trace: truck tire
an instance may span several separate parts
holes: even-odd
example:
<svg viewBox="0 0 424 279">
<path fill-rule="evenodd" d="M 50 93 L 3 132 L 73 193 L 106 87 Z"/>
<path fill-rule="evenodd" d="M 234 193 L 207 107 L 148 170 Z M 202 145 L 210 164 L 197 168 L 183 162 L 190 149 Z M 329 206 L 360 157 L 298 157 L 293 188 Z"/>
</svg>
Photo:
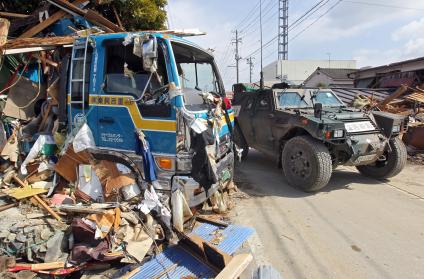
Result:
<svg viewBox="0 0 424 279">
<path fill-rule="evenodd" d="M 384 161 L 376 161 L 375 163 L 368 165 L 357 166 L 358 171 L 364 175 L 370 177 L 378 179 L 384 179 L 389 178 L 395 176 L 400 173 L 405 166 L 407 161 L 407 152 L 406 148 L 404 144 L 399 137 L 391 139 L 389 143 L 392 150 L 392 152 L 385 152 L 386 160 Z"/>
<path fill-rule="evenodd" d="M 332 163 L 331 156 L 326 146 L 322 143 L 308 136 L 299 136 L 291 139 L 286 143 L 282 152 L 282 162 L 283 172 L 290 185 L 294 186 L 306 192 L 315 192 L 327 185 L 331 177 L 332 171 Z"/>
<path fill-rule="evenodd" d="M 239 126 L 237 125 L 236 124 L 234 131 L 234 140 L 238 147 L 242 149 L 243 149 L 241 156 L 241 160 L 245 160 L 247 156 L 249 151 L 249 147 L 243 135 Z"/>
</svg>

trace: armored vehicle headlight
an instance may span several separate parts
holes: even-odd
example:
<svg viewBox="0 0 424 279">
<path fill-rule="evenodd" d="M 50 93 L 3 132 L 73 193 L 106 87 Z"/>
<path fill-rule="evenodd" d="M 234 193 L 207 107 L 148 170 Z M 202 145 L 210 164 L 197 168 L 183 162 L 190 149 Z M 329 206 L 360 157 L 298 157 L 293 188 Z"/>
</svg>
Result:
<svg viewBox="0 0 424 279">
<path fill-rule="evenodd" d="M 344 130 L 334 130 L 333 135 L 334 138 L 342 138 L 344 134 Z"/>
<path fill-rule="evenodd" d="M 394 125 L 392 128 L 392 132 L 395 133 L 401 132 L 400 131 L 400 125 Z"/>
</svg>

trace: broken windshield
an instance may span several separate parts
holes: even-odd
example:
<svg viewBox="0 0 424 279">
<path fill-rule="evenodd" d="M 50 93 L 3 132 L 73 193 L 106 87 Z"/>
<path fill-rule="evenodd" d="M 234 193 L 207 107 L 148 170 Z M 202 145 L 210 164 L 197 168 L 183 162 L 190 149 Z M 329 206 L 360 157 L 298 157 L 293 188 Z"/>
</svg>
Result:
<svg viewBox="0 0 424 279">
<path fill-rule="evenodd" d="M 179 78 L 182 90 L 184 94 L 184 99 L 186 107 L 191 110 L 202 110 L 207 109 L 201 96 L 201 92 L 207 92 L 220 93 L 220 89 L 217 76 L 213 62 L 213 57 L 206 52 L 194 47 L 174 42 L 172 45 L 176 61 Z"/>
<path fill-rule="evenodd" d="M 276 97 L 277 101 L 276 103 L 278 107 L 283 109 L 294 108 L 313 108 L 315 103 L 321 103 L 325 107 L 339 107 L 344 106 L 344 103 L 339 100 L 331 91 L 319 91 L 307 89 L 306 90 L 288 91 L 277 92 Z"/>
<path fill-rule="evenodd" d="M 151 75 L 151 73 L 143 69 L 143 62 L 142 58 L 134 54 L 134 44 L 123 45 L 123 39 L 118 39 L 116 40 L 109 40 L 105 42 L 106 54 L 106 66 L 104 91 L 108 93 L 121 94 L 130 94 L 137 98 L 140 97 L 145 87 L 147 86 L 146 94 L 146 98 L 151 95 L 150 93 L 161 87 L 168 82 L 167 78 L 165 61 L 163 51 L 161 47 L 158 47 L 158 68 L 156 74 Z"/>
</svg>

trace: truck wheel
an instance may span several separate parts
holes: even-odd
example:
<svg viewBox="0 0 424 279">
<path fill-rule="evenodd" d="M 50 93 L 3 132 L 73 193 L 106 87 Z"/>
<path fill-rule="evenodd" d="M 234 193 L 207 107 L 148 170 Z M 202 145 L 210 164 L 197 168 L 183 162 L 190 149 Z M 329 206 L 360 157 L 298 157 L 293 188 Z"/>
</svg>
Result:
<svg viewBox="0 0 424 279">
<path fill-rule="evenodd" d="M 243 149 L 241 156 L 241 160 L 245 160 L 247 156 L 249 151 L 249 147 L 245 140 L 243 135 L 238 125 L 236 125 L 234 131 L 234 140 L 238 147 L 242 149 Z"/>
<path fill-rule="evenodd" d="M 300 136 L 290 139 L 285 145 L 282 154 L 282 159 L 283 173 L 290 184 L 306 192 L 312 192 L 317 191 L 327 185 L 330 179 L 332 172 L 332 163 L 331 156 L 327 148 L 324 144 L 313 139 L 307 136 Z"/>
<path fill-rule="evenodd" d="M 356 167 L 363 175 L 379 179 L 384 179 L 392 177 L 400 173 L 405 166 L 407 161 L 407 151 L 404 143 L 397 136 L 396 138 L 391 139 L 389 143 L 392 150 L 392 152 L 385 151 L 386 160 L 379 160 L 369 165 L 364 165 Z"/>
</svg>

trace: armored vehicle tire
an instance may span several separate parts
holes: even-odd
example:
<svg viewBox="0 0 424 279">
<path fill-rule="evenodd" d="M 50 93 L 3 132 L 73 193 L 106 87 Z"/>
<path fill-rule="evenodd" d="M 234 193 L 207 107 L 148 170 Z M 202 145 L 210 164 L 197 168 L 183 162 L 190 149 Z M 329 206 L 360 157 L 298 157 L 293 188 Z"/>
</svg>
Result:
<svg viewBox="0 0 424 279">
<path fill-rule="evenodd" d="M 241 156 L 241 160 L 245 160 L 247 156 L 249 151 L 249 147 L 243 135 L 239 126 L 237 125 L 236 124 L 234 131 L 234 140 L 238 147 L 243 149 Z"/>
<path fill-rule="evenodd" d="M 282 154 L 282 162 L 283 172 L 290 185 L 294 186 L 306 192 L 312 192 L 317 191 L 327 185 L 331 177 L 332 171 L 332 163 L 331 156 L 326 146 L 322 143 L 308 136 L 300 136 L 290 139 L 285 145 Z"/>
<path fill-rule="evenodd" d="M 405 166 L 407 161 L 407 151 L 404 143 L 397 137 L 390 140 L 390 146 L 393 152 L 385 152 L 386 160 L 384 161 L 376 161 L 375 163 L 368 165 L 357 166 L 356 168 L 364 175 L 374 178 L 381 179 L 389 178 L 394 176 L 400 173 Z"/>
</svg>

